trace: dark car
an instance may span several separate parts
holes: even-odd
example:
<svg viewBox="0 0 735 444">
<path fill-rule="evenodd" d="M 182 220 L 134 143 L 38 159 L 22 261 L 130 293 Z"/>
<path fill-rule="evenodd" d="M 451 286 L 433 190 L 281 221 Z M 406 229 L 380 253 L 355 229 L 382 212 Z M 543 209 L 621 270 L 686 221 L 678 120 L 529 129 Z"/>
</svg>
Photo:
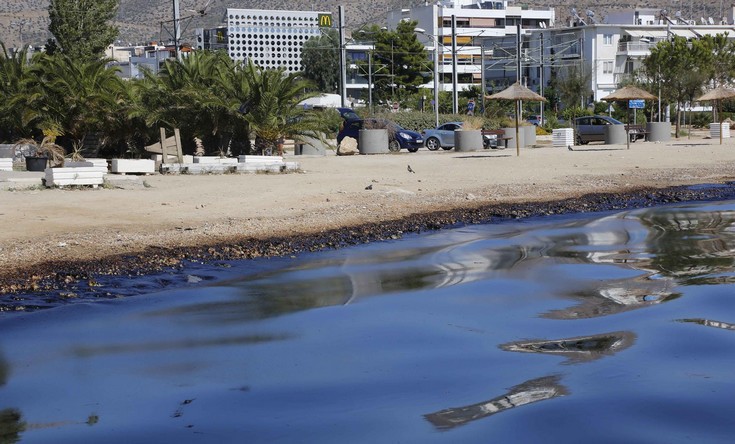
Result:
<svg viewBox="0 0 735 444">
<path fill-rule="evenodd" d="M 605 128 L 610 125 L 624 125 L 623 123 L 613 118 L 606 116 L 587 116 L 579 117 L 574 119 L 574 126 L 576 134 L 576 142 L 581 145 L 589 143 L 591 141 L 605 141 Z M 630 140 L 634 142 L 639 139 L 643 139 L 645 135 L 638 127 L 631 127 Z"/>
<path fill-rule="evenodd" d="M 423 144 L 423 137 L 417 132 L 404 129 L 394 122 L 382 119 L 350 119 L 343 122 L 337 135 L 337 143 L 340 144 L 344 137 L 351 137 L 359 141 L 359 131 L 365 127 L 374 128 L 384 128 L 388 129 L 389 139 L 389 150 L 392 152 L 398 152 L 401 148 L 406 149 L 410 152 L 416 152 Z"/>
<path fill-rule="evenodd" d="M 336 108 L 342 118 L 346 120 L 353 120 L 361 118 L 355 112 L 352 108 L 341 107 L 337 107 L 339 108 Z"/>
</svg>

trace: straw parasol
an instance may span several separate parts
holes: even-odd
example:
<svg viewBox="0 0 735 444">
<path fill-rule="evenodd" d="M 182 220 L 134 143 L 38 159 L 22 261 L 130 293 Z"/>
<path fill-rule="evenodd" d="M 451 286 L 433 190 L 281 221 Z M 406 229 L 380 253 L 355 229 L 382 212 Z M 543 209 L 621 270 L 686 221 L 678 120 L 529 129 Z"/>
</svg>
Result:
<svg viewBox="0 0 735 444">
<path fill-rule="evenodd" d="M 532 101 L 543 102 L 547 101 L 544 97 L 534 92 L 517 82 L 516 81 L 513 85 L 498 93 L 485 97 L 489 100 L 508 100 L 516 102 L 515 119 L 516 126 L 515 130 L 516 134 L 515 138 L 515 142 L 517 150 L 517 156 L 521 155 L 520 154 L 519 126 L 520 102 L 523 101 Z"/>
<path fill-rule="evenodd" d="M 720 86 L 706 93 L 700 97 L 695 99 L 695 101 L 715 101 L 715 106 L 718 110 L 718 114 L 720 117 L 720 126 L 719 130 L 720 138 L 720 144 L 722 144 L 722 115 L 719 108 L 720 101 L 723 100 L 735 97 L 735 90 L 734 90 Z"/>
<path fill-rule="evenodd" d="M 630 85 L 629 85 L 615 91 L 609 95 L 600 100 L 611 102 L 615 101 L 626 102 L 630 100 L 655 100 L 658 98 L 650 93 L 640 88 Z M 629 132 L 630 124 L 630 109 L 628 106 L 628 114 L 627 118 L 628 122 L 628 127 L 626 130 L 626 137 L 627 149 L 630 149 L 630 136 Z"/>
</svg>

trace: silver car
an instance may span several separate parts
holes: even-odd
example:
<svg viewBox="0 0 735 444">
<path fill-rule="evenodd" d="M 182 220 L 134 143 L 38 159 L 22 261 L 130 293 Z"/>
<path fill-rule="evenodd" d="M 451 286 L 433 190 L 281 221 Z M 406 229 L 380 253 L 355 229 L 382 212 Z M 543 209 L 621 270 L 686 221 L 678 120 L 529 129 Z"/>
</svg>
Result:
<svg viewBox="0 0 735 444">
<path fill-rule="evenodd" d="M 463 122 L 448 122 L 434 129 L 427 129 L 422 132 L 426 146 L 429 150 L 434 151 L 439 149 L 450 150 L 454 148 L 454 131 L 462 128 Z M 483 136 L 483 143 L 486 148 L 497 144 L 497 140 L 493 137 L 489 136 Z"/>
<path fill-rule="evenodd" d="M 591 141 L 605 141 L 605 128 L 609 125 L 625 125 L 621 122 L 608 116 L 597 116 L 585 116 L 574 119 L 574 124 L 577 144 L 581 145 L 589 143 Z M 630 141 L 634 142 L 639 139 L 643 139 L 645 135 L 639 127 L 631 125 L 630 130 Z"/>
</svg>

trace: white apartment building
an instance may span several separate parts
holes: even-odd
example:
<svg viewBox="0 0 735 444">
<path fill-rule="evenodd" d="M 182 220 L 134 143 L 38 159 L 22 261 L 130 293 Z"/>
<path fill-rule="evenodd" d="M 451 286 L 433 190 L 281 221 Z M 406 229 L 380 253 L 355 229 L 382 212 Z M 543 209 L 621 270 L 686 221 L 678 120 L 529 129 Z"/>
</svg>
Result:
<svg viewBox="0 0 735 444">
<path fill-rule="evenodd" d="M 488 62 L 494 46 L 505 55 L 509 51 L 515 54 L 515 44 L 519 23 L 522 34 L 527 34 L 530 29 L 554 27 L 555 13 L 553 9 L 539 10 L 526 9 L 520 6 L 512 6 L 509 0 L 496 1 L 474 0 L 441 0 L 435 3 L 392 12 L 388 16 L 388 28 L 395 28 L 401 20 L 417 20 L 417 27 L 426 31 L 418 36 L 432 52 L 436 45 L 440 51 L 438 70 L 441 90 L 453 90 L 453 60 L 456 59 L 456 81 L 459 89 L 465 89 L 471 85 L 480 85 L 482 78 L 482 61 Z M 502 77 L 515 80 L 516 66 L 513 64 L 506 67 Z M 425 85 L 433 89 L 433 83 Z M 455 25 L 453 34 L 452 27 L 453 20 Z M 508 44 L 499 45 L 502 40 Z"/>
<path fill-rule="evenodd" d="M 735 28 L 731 10 L 728 17 L 717 21 L 705 19 L 691 20 L 663 15 L 660 10 L 638 10 L 609 16 L 605 19 L 606 23 L 595 23 L 591 20 L 576 20 L 568 26 L 551 29 L 531 29 L 523 45 L 522 66 L 523 79 L 530 88 L 540 93 L 541 85 L 547 85 L 553 70 L 559 70 L 569 65 L 584 66 L 590 74 L 590 88 L 592 92 L 588 102 L 596 102 L 618 89 L 622 81 L 630 78 L 642 65 L 642 60 L 650 54 L 651 48 L 661 41 L 680 36 L 691 40 L 707 35 L 728 34 L 729 39 L 735 38 Z"/>
<path fill-rule="evenodd" d="M 233 60 L 251 60 L 257 65 L 264 68 L 284 67 L 289 72 L 301 71 L 301 50 L 308 38 L 321 35 L 321 28 L 333 26 L 331 12 L 245 9 L 227 8 L 226 13 L 226 28 L 196 29 L 196 49 L 210 49 L 225 48 Z"/>
</svg>

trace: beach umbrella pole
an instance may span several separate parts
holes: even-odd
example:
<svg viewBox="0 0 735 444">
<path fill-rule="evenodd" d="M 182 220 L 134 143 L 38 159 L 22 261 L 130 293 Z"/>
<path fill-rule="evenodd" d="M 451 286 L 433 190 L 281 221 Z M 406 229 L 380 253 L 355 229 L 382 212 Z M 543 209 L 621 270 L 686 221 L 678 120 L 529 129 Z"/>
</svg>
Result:
<svg viewBox="0 0 735 444">
<path fill-rule="evenodd" d="M 519 117 L 520 101 L 516 101 L 515 125 L 515 129 L 516 139 L 517 157 L 520 155 L 520 150 L 519 129 Z"/>
</svg>

